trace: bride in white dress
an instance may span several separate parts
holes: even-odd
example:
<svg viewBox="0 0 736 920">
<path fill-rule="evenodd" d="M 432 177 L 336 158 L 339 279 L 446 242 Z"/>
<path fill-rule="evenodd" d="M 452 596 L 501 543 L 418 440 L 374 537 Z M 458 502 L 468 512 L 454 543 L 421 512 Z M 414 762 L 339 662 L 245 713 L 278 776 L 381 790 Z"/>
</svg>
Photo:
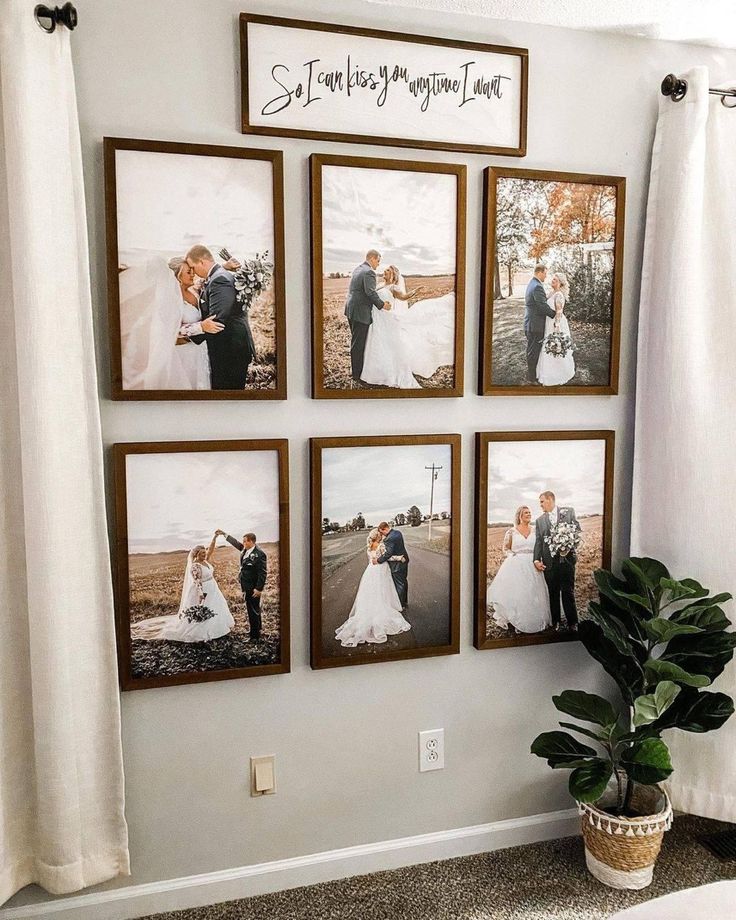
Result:
<svg viewBox="0 0 736 920">
<path fill-rule="evenodd" d="M 379 530 L 373 529 L 367 539 L 367 566 L 361 578 L 356 596 L 348 618 L 336 631 L 335 637 L 343 647 L 355 647 L 362 643 L 378 644 L 386 642 L 389 635 L 394 635 L 411 630 L 411 624 L 404 619 L 401 612 L 401 605 L 388 564 L 380 565 L 373 563 L 385 550 Z"/>
<path fill-rule="evenodd" d="M 384 271 L 384 284 L 376 288 L 379 296 L 392 307 L 389 311 L 372 308 L 372 322 L 368 334 L 364 356 L 364 365 L 361 379 L 367 383 L 402 389 L 422 388 L 415 376 L 430 378 L 440 366 L 454 364 L 455 306 L 455 293 L 451 292 L 440 297 L 420 300 L 410 306 L 408 301 L 417 294 L 419 288 L 407 293 L 405 280 L 396 266 L 391 265 Z"/>
<path fill-rule="evenodd" d="M 217 333 L 225 327 L 210 318 L 203 320 L 192 289 L 193 280 L 187 283 L 188 266 L 177 258 L 168 263 L 162 258 L 154 258 L 142 263 L 123 267 L 119 274 L 120 316 L 123 389 L 154 389 L 205 390 L 211 387 L 207 347 L 205 343 L 197 344 L 185 338 L 183 334 Z"/>
<path fill-rule="evenodd" d="M 538 361 L 536 373 L 538 381 L 545 386 L 558 386 L 566 383 L 575 375 L 575 365 L 572 348 L 563 357 L 547 354 L 544 345 L 548 336 L 555 332 L 559 332 L 571 338 L 569 324 L 567 318 L 564 314 L 564 307 L 569 297 L 570 290 L 565 272 L 554 272 L 551 281 L 553 292 L 547 303 L 556 313 L 555 318 L 547 317 L 545 322 L 544 341 Z"/>
<path fill-rule="evenodd" d="M 538 633 L 551 626 L 551 618 L 549 594 L 544 577 L 534 566 L 534 549 L 537 529 L 531 524 L 532 514 L 528 506 L 521 506 L 516 511 L 514 528 L 509 529 L 504 538 L 505 558 L 487 591 L 487 605 L 493 608 L 493 617 L 497 625 L 505 629 L 512 627 L 522 633 Z"/>
<path fill-rule="evenodd" d="M 234 626 L 234 618 L 214 576 L 214 567 L 211 561 L 217 538 L 216 534 L 207 549 L 200 545 L 193 547 L 188 556 L 183 588 L 179 608 L 176 614 L 151 618 L 131 624 L 131 639 L 165 640 L 189 643 L 209 641 L 228 634 Z"/>
</svg>

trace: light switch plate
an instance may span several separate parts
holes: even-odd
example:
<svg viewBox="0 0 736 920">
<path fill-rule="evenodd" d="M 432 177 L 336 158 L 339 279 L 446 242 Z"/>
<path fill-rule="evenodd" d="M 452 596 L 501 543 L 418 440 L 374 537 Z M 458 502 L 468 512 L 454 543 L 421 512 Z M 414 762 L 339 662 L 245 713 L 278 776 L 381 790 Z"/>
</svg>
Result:
<svg viewBox="0 0 736 920">
<path fill-rule="evenodd" d="M 250 757 L 250 793 L 252 797 L 256 796 L 269 795 L 275 794 L 275 776 L 274 755 Z M 257 788 L 265 785 L 266 788 Z"/>
</svg>

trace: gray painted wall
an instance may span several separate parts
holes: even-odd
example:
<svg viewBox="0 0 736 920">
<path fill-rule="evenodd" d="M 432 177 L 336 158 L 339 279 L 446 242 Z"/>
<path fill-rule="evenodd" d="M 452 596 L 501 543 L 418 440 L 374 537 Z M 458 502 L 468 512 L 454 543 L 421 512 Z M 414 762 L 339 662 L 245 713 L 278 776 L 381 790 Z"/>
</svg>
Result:
<svg viewBox="0 0 736 920">
<path fill-rule="evenodd" d="M 80 26 L 73 38 L 85 159 L 105 441 L 288 436 L 291 446 L 293 672 L 289 675 L 126 693 L 123 698 L 123 734 L 134 883 L 145 882 L 569 807 L 565 777 L 529 754 L 530 739 L 555 723 L 550 695 L 565 687 L 596 687 L 599 672 L 577 644 L 479 652 L 472 648 L 473 432 L 486 429 L 613 428 L 617 432 L 614 556 L 620 558 L 628 546 L 637 306 L 648 170 L 660 79 L 665 73 L 704 63 L 712 68 L 712 84 L 734 75 L 735 52 L 373 6 L 357 0 L 313 3 L 173 0 L 79 0 Z M 108 378 L 101 139 L 105 135 L 280 148 L 285 151 L 289 400 L 283 403 L 113 403 L 107 398 Z M 459 401 L 368 401 L 337 413 L 335 403 L 308 398 L 310 323 L 307 158 L 315 151 L 464 162 L 469 168 L 466 357 L 467 395 Z M 314 672 L 308 666 L 308 437 L 313 436 L 447 431 L 463 433 L 462 651 L 459 656 Z M 239 70 L 236 17 L 244 7 L 263 13 L 377 26 L 530 48 L 529 155 L 523 160 L 245 136 L 239 133 Z M 628 187 L 620 397 L 614 398 L 481 398 L 476 395 L 482 169 L 491 163 L 627 176 Z M 420 775 L 417 770 L 416 732 L 437 726 L 446 728 L 446 770 Z M 276 755 L 278 794 L 256 800 L 248 796 L 248 756 L 271 753 Z"/>
</svg>

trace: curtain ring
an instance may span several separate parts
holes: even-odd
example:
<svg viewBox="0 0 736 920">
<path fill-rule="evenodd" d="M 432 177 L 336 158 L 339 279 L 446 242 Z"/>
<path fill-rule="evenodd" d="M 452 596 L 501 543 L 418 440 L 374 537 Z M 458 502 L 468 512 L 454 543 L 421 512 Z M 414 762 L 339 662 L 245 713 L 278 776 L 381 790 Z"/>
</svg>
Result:
<svg viewBox="0 0 736 920">
<path fill-rule="evenodd" d="M 728 109 L 732 109 L 736 108 L 736 96 L 727 96 L 723 95 L 721 98 L 721 104 Z M 732 101 L 726 101 L 730 99 Z"/>
</svg>

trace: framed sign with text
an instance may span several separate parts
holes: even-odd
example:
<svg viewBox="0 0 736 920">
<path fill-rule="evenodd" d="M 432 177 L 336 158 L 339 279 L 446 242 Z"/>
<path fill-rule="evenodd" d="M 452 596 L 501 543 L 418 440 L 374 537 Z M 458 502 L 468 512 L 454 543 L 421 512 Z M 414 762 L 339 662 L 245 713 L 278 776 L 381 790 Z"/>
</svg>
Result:
<svg viewBox="0 0 736 920">
<path fill-rule="evenodd" d="M 518 156 L 526 155 L 528 53 L 525 49 L 242 13 L 240 20 L 243 133 Z"/>
</svg>

